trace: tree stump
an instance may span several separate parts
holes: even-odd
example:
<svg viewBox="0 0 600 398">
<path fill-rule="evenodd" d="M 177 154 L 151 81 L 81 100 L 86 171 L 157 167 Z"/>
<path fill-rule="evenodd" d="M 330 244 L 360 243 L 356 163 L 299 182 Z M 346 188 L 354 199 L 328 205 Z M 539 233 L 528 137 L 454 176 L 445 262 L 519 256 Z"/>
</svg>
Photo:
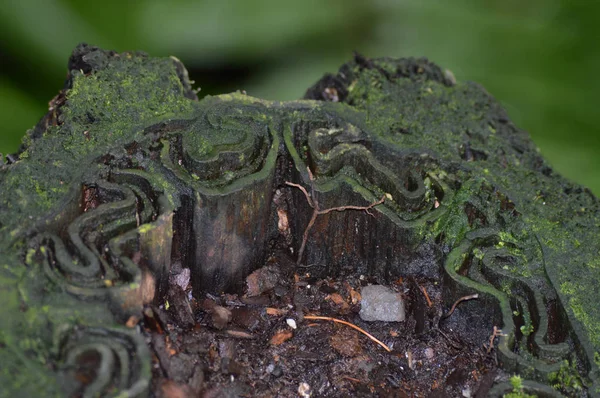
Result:
<svg viewBox="0 0 600 398">
<path fill-rule="evenodd" d="M 487 344 L 502 370 L 522 377 L 521 392 L 549 396 L 600 396 L 600 309 L 599 202 L 590 191 L 566 180 L 552 171 L 526 133 L 516 127 L 496 100 L 477 84 L 456 82 L 452 75 L 425 59 L 368 59 L 358 55 L 333 75 L 327 75 L 308 90 L 303 100 L 289 102 L 265 101 L 239 92 L 197 100 L 184 66 L 175 58 L 157 59 L 141 53 L 116 53 L 81 44 L 69 59 L 69 73 L 64 89 L 50 102 L 49 112 L 26 137 L 20 151 L 0 162 L 0 357 L 0 384 L 8 396 L 147 396 L 151 391 L 152 355 L 136 321 L 151 322 L 147 309 L 165 305 L 174 294 L 169 278 L 175 271 L 190 269 L 193 296 L 243 293 L 247 275 L 264 266 L 276 248 L 282 248 L 303 267 L 314 265 L 313 278 L 365 276 L 390 284 L 400 278 L 427 278 L 439 286 L 445 310 L 462 297 L 476 294 L 478 299 L 463 301 L 451 316 L 439 317 L 439 327 L 458 333 L 475 345 Z M 321 209 L 348 206 L 366 207 L 385 198 L 367 211 L 333 211 L 317 216 L 303 243 L 304 233 L 313 212 L 309 199 L 318 200 Z M 515 389 L 502 379 L 489 388 L 489 396 L 500 396 Z M 408 317 L 424 309 L 412 304 Z"/>
</svg>

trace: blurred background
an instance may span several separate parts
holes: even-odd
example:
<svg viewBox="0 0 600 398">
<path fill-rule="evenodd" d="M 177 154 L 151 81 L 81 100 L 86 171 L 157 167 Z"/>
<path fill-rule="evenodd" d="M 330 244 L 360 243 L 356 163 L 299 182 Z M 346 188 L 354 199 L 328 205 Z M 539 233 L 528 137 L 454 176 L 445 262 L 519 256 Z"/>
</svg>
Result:
<svg viewBox="0 0 600 398">
<path fill-rule="evenodd" d="M 306 89 L 326 72 L 334 72 L 357 51 L 368 57 L 389 56 L 424 56 L 453 71 L 457 79 L 477 81 L 503 103 L 515 123 L 529 132 L 544 155 L 560 173 L 600 194 L 600 121 L 597 96 L 600 91 L 600 0 L 317 0 L 228 0 L 210 1 L 190 0 L 104 1 L 90 2 L 75 0 L 2 0 L 0 10 L 0 153 L 16 152 L 22 136 L 47 112 L 47 103 L 64 84 L 68 56 L 80 41 L 119 51 L 142 50 L 154 56 L 174 55 L 183 61 L 201 91 L 200 96 L 244 89 L 251 95 L 268 99 L 289 100 L 302 97 Z"/>
</svg>

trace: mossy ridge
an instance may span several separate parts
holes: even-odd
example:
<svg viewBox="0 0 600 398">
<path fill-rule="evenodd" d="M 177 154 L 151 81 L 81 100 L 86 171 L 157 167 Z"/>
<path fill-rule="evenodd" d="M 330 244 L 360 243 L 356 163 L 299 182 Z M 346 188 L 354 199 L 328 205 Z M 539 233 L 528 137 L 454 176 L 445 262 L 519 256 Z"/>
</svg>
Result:
<svg viewBox="0 0 600 398">
<path fill-rule="evenodd" d="M 600 309 L 597 304 L 600 299 L 596 284 L 600 277 L 598 262 L 598 239 L 600 224 L 599 202 L 589 191 L 556 175 L 539 154 L 538 150 L 525 133 L 513 125 L 500 105 L 475 83 L 456 83 L 450 81 L 441 69 L 424 59 L 411 59 L 397 60 L 383 59 L 367 60 L 360 56 L 343 66 L 338 74 L 328 80 L 341 96 L 341 102 L 354 106 L 367 114 L 367 127 L 382 140 L 405 151 L 407 147 L 432 156 L 444 164 L 447 171 L 464 171 L 473 176 L 485 176 L 494 189 L 505 195 L 515 205 L 515 210 L 524 215 L 521 229 L 536 237 L 542 246 L 548 275 L 567 310 L 581 326 L 582 337 L 587 357 L 592 357 L 600 351 Z M 446 224 L 451 242 L 464 235 L 466 220 L 458 214 L 457 219 Z M 307 98 L 319 98 L 321 87 L 318 83 L 307 92 Z M 479 151 L 478 155 L 470 157 L 461 154 L 461 150 L 468 143 L 470 152 Z M 466 199 L 479 196 L 476 191 L 463 192 Z M 589 363 L 590 369 L 598 378 L 598 364 Z M 438 229 L 444 221 L 443 217 L 437 221 Z M 463 196 L 458 190 L 455 201 Z"/>
<path fill-rule="evenodd" d="M 60 289 L 48 283 L 40 265 L 39 253 L 32 252 L 26 259 L 27 267 L 11 267 L 3 266 L 0 272 L 0 291 L 3 298 L 3 304 L 0 308 L 0 360 L 3 365 L 0 372 L 1 396 L 12 397 L 17 392 L 23 396 L 38 396 L 41 390 L 46 397 L 63 396 L 55 374 L 51 371 L 56 365 L 59 348 L 55 339 L 60 337 L 62 331 L 68 330 L 76 325 L 114 324 L 115 320 L 108 307 L 98 302 L 82 302 L 74 297 L 67 295 Z"/>
<path fill-rule="evenodd" d="M 110 309 L 100 302 L 89 303 L 78 300 L 47 282 L 34 251 L 21 258 L 17 258 L 25 234 L 64 199 L 90 169 L 81 166 L 106 153 L 109 147 L 120 147 L 132 141 L 150 140 L 139 133 L 147 127 L 174 116 L 183 117 L 191 112 L 196 105 L 184 91 L 189 89 L 189 83 L 178 76 L 177 63 L 171 59 L 149 58 L 141 54 L 117 54 L 95 49 L 90 52 L 103 64 L 84 72 L 77 70 L 71 71 L 66 89 L 61 93 L 66 100 L 58 113 L 54 109 L 54 123 L 48 123 L 48 116 L 24 138 L 22 151 L 17 162 L 0 167 L 0 252 L 4 261 L 12 265 L 4 267 L 1 285 L 3 305 L 0 311 L 3 332 L 0 341 L 0 360 L 4 365 L 0 378 L 3 391 L 11 397 L 16 392 L 37 396 L 42 389 L 47 396 L 60 395 L 55 375 L 49 371 L 58 354 L 49 350 L 56 348 L 50 331 L 78 325 L 116 324 Z M 27 268 L 15 266 L 24 262 Z M 32 374 L 37 375 L 33 383 L 31 378 Z"/>
<path fill-rule="evenodd" d="M 53 125 L 49 126 L 41 133 L 39 125 L 24 138 L 20 159 L 28 159 L 4 166 L 6 172 L 0 173 L 0 183 L 3 188 L 0 194 L 0 231 L 5 235 L 19 225 L 19 231 L 28 230 L 33 222 L 54 207 L 68 191 L 73 182 L 81 178 L 82 164 L 89 163 L 94 158 L 104 155 L 109 147 L 117 148 L 132 141 L 146 139 L 139 133 L 147 127 L 173 117 L 184 118 L 198 105 L 184 95 L 188 82 L 181 80 L 177 72 L 177 62 L 168 58 L 150 58 L 140 53 L 116 54 L 100 50 L 92 50 L 88 57 L 93 57 L 100 68 L 87 71 L 71 70 L 64 93 L 65 101 Z M 60 163 L 55 162 L 60 155 Z M 42 119 L 41 124 L 47 121 Z"/>
<path fill-rule="evenodd" d="M 157 134 L 142 135 L 147 127 L 161 124 L 172 117 L 198 117 L 198 104 L 184 97 L 182 87 L 171 60 L 149 59 L 143 56 L 126 54 L 127 61 L 112 60 L 101 69 L 84 74 L 75 71 L 72 75 L 72 88 L 66 91 L 67 103 L 62 107 L 61 126 L 53 126 L 35 139 L 28 137 L 25 151 L 20 154 L 23 161 L 4 167 L 2 187 L 18 186 L 17 192 L 37 192 L 42 201 L 17 203 L 14 207 L 7 195 L 0 195 L 0 199 L 5 199 L 8 206 L 0 208 L 12 217 L 13 224 L 19 228 L 10 230 L 11 225 L 7 223 L 0 224 L 5 229 L 18 232 L 9 235 L 11 239 L 5 247 L 12 251 L 22 246 L 21 236 L 32 228 L 28 223 L 18 225 L 21 218 L 15 207 L 35 222 L 57 205 L 60 199 L 70 195 L 73 185 L 79 185 L 84 176 L 105 174 L 105 166 L 99 164 L 90 168 L 82 168 L 81 164 L 90 163 L 109 152 L 116 160 L 127 157 L 125 146 L 135 141 L 137 150 L 149 153 Z M 10 280 L 7 286 L 13 296 L 24 295 L 31 298 L 30 302 L 15 300 L 15 305 L 3 307 L 8 311 L 2 330 L 19 330 L 18 336 L 4 335 L 1 342 L 17 350 L 17 356 L 22 358 L 9 373 L 24 365 L 40 363 L 37 370 L 50 380 L 55 378 L 47 371 L 54 366 L 49 365 L 58 359 L 57 353 L 47 352 L 56 342 L 39 338 L 51 336 L 48 330 L 70 326 L 117 325 L 111 311 L 102 301 L 82 302 L 67 294 L 51 283 L 45 294 L 41 294 L 33 288 L 47 279 L 41 272 L 31 272 L 44 261 L 36 257 L 36 251 L 29 250 L 25 262 L 30 272 L 20 280 Z M 163 176 L 163 166 L 144 157 L 139 164 L 134 157 L 132 167 L 142 167 L 142 171 L 133 169 L 123 171 L 146 179 L 161 192 L 165 194 L 166 207 L 173 209 L 179 201 L 174 182 Z M 51 163 L 58 169 L 50 176 L 46 173 L 47 163 L 57 153 L 67 153 L 65 159 Z M 9 391 L 24 391 L 18 381 L 7 379 L 5 385 Z M 273 150 L 269 153 L 267 163 L 273 167 L 279 142 L 275 136 Z M 130 78 L 141 71 L 143 87 L 137 87 Z M 55 311 L 40 317 L 36 309 L 49 309 L 48 303 Z M 171 88 L 172 94 L 158 98 L 149 94 L 169 92 Z M 157 172 L 159 176 L 149 176 L 144 170 Z M 64 190 L 57 191 L 52 184 L 64 186 Z M 150 224 L 140 226 L 140 233 L 144 232 Z M 14 352 L 2 350 L 2 354 L 14 356 Z M 21 179 L 32 181 L 31 186 L 22 183 Z M 23 262 L 15 257 L 11 265 Z M 151 108 L 154 102 L 159 103 L 158 109 Z M 19 309 L 23 306 L 28 308 L 23 314 Z M 36 352 L 36 358 L 28 357 L 32 352 Z M 32 390 L 42 390 L 41 386 L 35 386 Z M 19 290 L 18 286 L 24 286 L 26 290 Z M 145 103 L 141 98 L 150 98 Z M 110 79 L 116 75 L 116 82 Z M 51 388 L 48 381 L 48 395 Z M 25 268 L 15 267 L 25 272 Z"/>
</svg>

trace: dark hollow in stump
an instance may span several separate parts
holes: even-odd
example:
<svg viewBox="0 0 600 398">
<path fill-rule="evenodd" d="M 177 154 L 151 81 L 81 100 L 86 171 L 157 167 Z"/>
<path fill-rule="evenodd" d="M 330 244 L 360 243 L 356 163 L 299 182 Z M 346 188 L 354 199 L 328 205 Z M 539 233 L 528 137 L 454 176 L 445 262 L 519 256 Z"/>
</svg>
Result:
<svg viewBox="0 0 600 398">
<path fill-rule="evenodd" d="M 502 107 L 477 84 L 456 82 L 452 74 L 424 59 L 370 59 L 357 55 L 334 75 L 323 76 L 299 101 L 271 102 L 236 93 L 197 99 L 183 65 L 176 58 L 151 58 L 142 53 L 117 53 L 82 44 L 71 55 L 66 86 L 50 103 L 49 112 L 25 137 L 19 152 L 0 161 L 0 378 L 7 396 L 215 396 L 219 394 L 327 396 L 406 394 L 502 396 L 509 393 L 545 396 L 600 396 L 599 201 L 589 191 L 562 178 L 549 167 L 527 135 L 510 121 Z M 390 286 L 408 302 L 405 323 L 365 322 L 358 317 L 361 288 L 372 283 Z M 389 352 L 369 342 L 356 329 L 369 329 Z M 340 322 L 321 325 L 322 315 L 357 326 L 346 331 Z M 447 356 L 434 366 L 427 367 L 437 351 Z M 321 357 L 310 351 L 322 347 Z"/>
</svg>

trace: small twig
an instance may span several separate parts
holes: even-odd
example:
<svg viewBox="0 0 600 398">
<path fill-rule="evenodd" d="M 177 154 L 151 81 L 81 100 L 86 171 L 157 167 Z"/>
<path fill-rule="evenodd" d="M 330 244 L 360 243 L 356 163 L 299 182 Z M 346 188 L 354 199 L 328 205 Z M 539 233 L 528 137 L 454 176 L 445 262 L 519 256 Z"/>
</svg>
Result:
<svg viewBox="0 0 600 398">
<path fill-rule="evenodd" d="M 310 206 L 313 208 L 315 207 L 313 203 L 313 201 L 310 196 L 306 190 L 302 185 L 286 181 L 285 183 L 286 185 L 295 187 L 301 190 L 304 194 Z"/>
<path fill-rule="evenodd" d="M 503 334 L 502 330 L 497 328 L 497 326 L 494 326 L 493 329 L 492 335 L 490 336 L 489 345 L 486 352 L 489 354 L 494 347 L 494 341 L 496 337 L 505 336 L 505 334 Z"/>
<path fill-rule="evenodd" d="M 298 265 L 301 263 L 303 256 L 304 251 L 307 243 L 308 237 L 309 232 L 313 225 L 318 215 L 318 211 L 316 207 L 312 215 L 310 220 L 303 234 L 303 239 L 298 253 L 297 264 Z"/>
<path fill-rule="evenodd" d="M 321 316 L 312 316 L 308 315 L 303 317 L 306 319 L 319 320 L 327 320 L 346 325 L 362 333 L 376 343 L 383 347 L 386 351 L 391 352 L 391 349 L 385 344 L 364 330 L 357 326 L 353 324 L 336 318 Z"/>
<path fill-rule="evenodd" d="M 352 205 L 336 207 L 318 211 L 318 215 L 326 214 L 333 211 L 341 211 L 352 210 L 365 211 L 368 215 L 374 216 L 369 210 L 375 206 L 379 205 L 384 203 L 386 195 L 384 195 L 379 201 L 373 202 L 367 206 L 352 206 Z"/>
<path fill-rule="evenodd" d="M 374 215 L 369 210 L 376 206 L 384 203 L 386 195 L 383 195 L 381 199 L 372 203 L 367 206 L 351 206 L 353 205 L 335 207 L 326 209 L 321 209 L 317 198 L 315 194 L 314 185 L 314 177 L 309 167 L 307 167 L 310 183 L 311 194 L 309 194 L 307 190 L 302 185 L 286 181 L 285 184 L 299 189 L 302 191 L 308 203 L 314 210 L 310 220 L 303 234 L 302 242 L 298 252 L 297 265 L 301 263 L 308 238 L 309 233 L 313 226 L 318 216 L 334 211 L 340 211 L 352 210 L 363 211 L 372 216 Z"/>
<path fill-rule="evenodd" d="M 474 299 L 476 299 L 479 297 L 478 294 L 472 294 L 474 295 L 470 295 L 459 298 L 452 306 L 449 312 L 442 317 L 442 318 L 446 318 L 450 316 L 454 311 L 457 305 L 463 301 Z"/>
<path fill-rule="evenodd" d="M 314 266 L 321 265 L 317 263 L 312 263 L 314 264 L 304 265 L 298 265 L 299 268 L 310 268 Z"/>
<path fill-rule="evenodd" d="M 432 301 L 431 301 L 429 296 L 424 286 L 420 286 L 421 291 L 422 291 L 425 298 L 427 302 L 428 306 L 428 307 L 432 307 Z"/>
</svg>

